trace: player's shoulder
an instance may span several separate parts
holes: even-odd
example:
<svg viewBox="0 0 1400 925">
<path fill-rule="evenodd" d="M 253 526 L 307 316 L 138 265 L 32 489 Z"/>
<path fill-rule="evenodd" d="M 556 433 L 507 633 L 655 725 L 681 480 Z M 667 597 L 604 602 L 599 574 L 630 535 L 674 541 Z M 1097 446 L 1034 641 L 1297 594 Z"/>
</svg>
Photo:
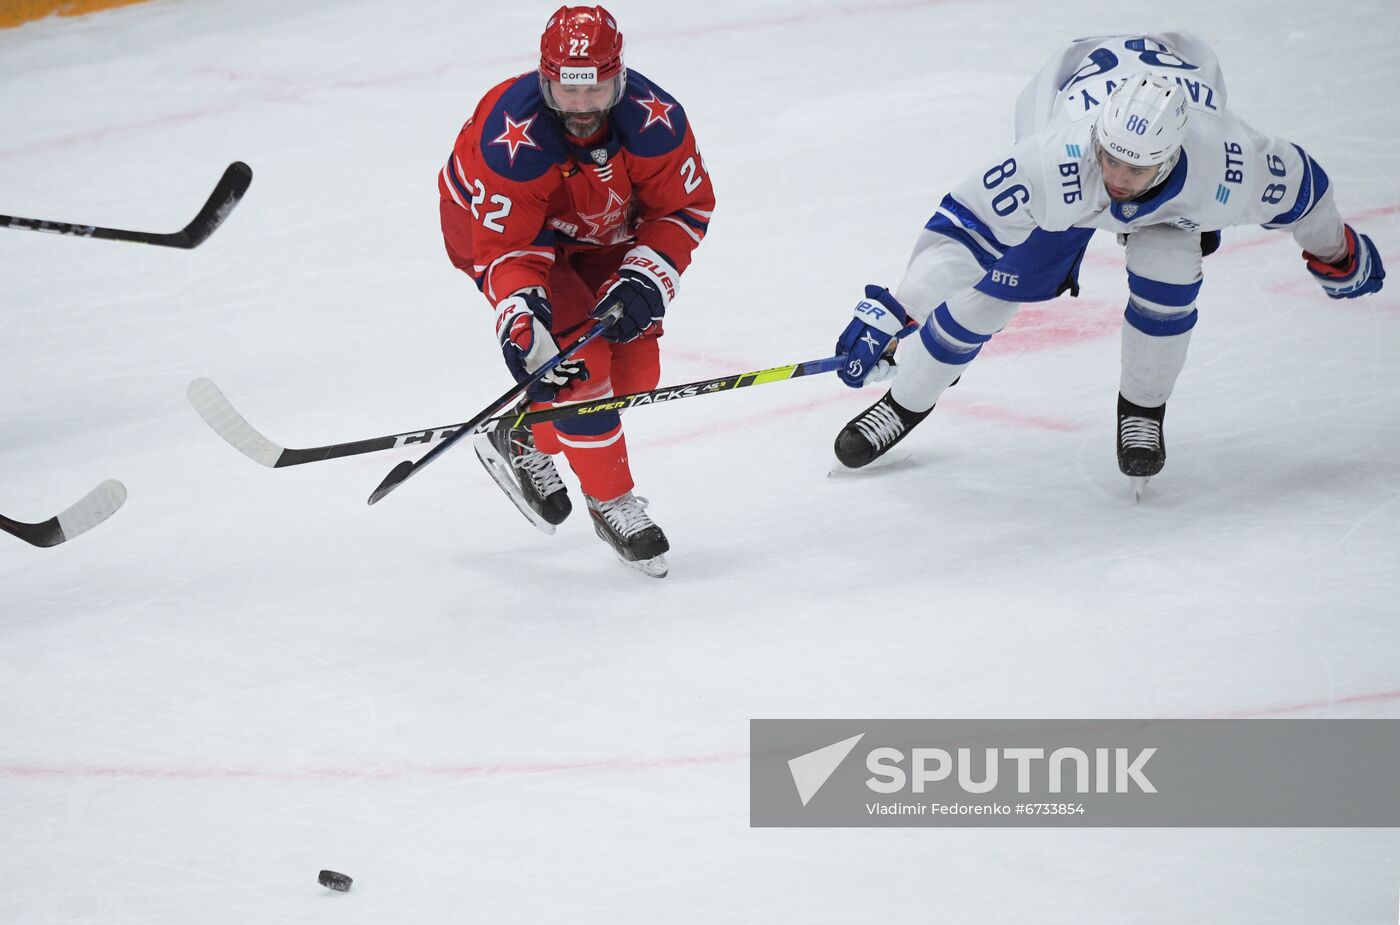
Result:
<svg viewBox="0 0 1400 925">
<path fill-rule="evenodd" d="M 1091 122 L 1083 121 L 1050 128 L 1026 137 L 1016 146 L 1019 156 L 1024 157 L 1032 168 L 1028 173 L 1037 189 L 1039 203 L 1032 203 L 1033 214 L 1042 228 L 1054 231 L 1067 229 L 1081 219 L 1093 197 L 1085 185 L 1092 183 L 1093 144 Z"/>
<path fill-rule="evenodd" d="M 531 182 L 568 159 L 568 151 L 560 123 L 546 110 L 536 71 L 532 71 L 502 82 L 488 92 L 477 109 L 472 125 L 481 159 L 492 172 L 507 179 L 518 182 Z"/>
<path fill-rule="evenodd" d="M 662 156 L 673 151 L 682 144 L 686 136 L 688 119 L 683 107 L 675 97 L 637 71 L 629 68 L 626 73 L 626 86 L 623 98 L 613 110 L 612 120 L 622 144 L 629 153 L 646 157 Z"/>
<path fill-rule="evenodd" d="M 1093 128 L 1092 119 L 1052 126 L 1025 137 L 1017 145 L 1017 150 L 1027 157 L 1049 166 L 1053 170 L 1057 163 L 1072 161 L 1076 162 L 1085 161 L 1092 157 L 1092 144 Z"/>
<path fill-rule="evenodd" d="M 1227 116 L 1217 120 L 1197 119 L 1194 114 L 1190 120 L 1178 166 L 1166 184 L 1174 188 L 1171 211 L 1177 216 L 1166 223 L 1188 231 L 1213 231 L 1239 223 L 1239 215 L 1252 189 L 1254 152 L 1251 140 L 1233 128 L 1239 123 Z"/>
</svg>

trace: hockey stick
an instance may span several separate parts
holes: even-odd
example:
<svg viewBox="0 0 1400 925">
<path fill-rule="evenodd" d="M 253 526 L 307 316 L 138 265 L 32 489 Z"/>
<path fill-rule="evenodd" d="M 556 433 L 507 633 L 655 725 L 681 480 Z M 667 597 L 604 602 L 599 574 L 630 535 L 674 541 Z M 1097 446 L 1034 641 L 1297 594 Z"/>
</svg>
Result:
<svg viewBox="0 0 1400 925">
<path fill-rule="evenodd" d="M 729 375 L 707 380 L 600 399 L 595 401 L 564 404 L 538 410 L 499 416 L 483 421 L 475 430 L 482 435 L 494 426 L 520 427 L 542 422 L 612 411 L 620 412 L 636 407 L 734 390 L 834 371 L 844 364 L 845 356 L 835 356 L 768 369 Z"/>
<path fill-rule="evenodd" d="M 511 460 L 494 444 L 492 430 L 503 426 L 512 429 L 544 421 L 578 417 L 603 412 L 619 412 L 638 406 L 715 393 L 832 371 L 845 362 L 845 357 L 832 357 L 771 369 L 737 374 L 698 382 L 584 402 L 560 405 L 529 412 L 521 412 L 489 419 L 475 429 L 473 443 L 478 459 L 496 484 L 532 526 L 549 536 L 555 532 L 555 526 L 533 509 L 523 493 Z"/>
<path fill-rule="evenodd" d="M 279 468 L 389 450 L 416 444 L 424 445 L 451 437 L 467 423 L 456 423 L 340 443 L 301 448 L 287 447 L 274 442 L 252 426 L 210 379 L 202 378 L 192 381 L 187 390 L 188 399 L 198 414 L 225 442 L 258 464 L 272 468 Z M 709 394 L 832 371 L 840 366 L 837 356 L 788 366 L 728 376 L 680 386 L 667 387 L 590 402 L 561 405 L 539 411 L 489 418 L 473 428 L 477 433 L 502 422 L 515 426 L 614 409 L 619 410 L 703 394 Z"/>
<path fill-rule="evenodd" d="M 256 463 L 273 469 L 389 450 L 417 444 L 428 444 L 451 437 L 468 423 L 457 423 L 341 443 L 299 448 L 283 446 L 271 440 L 252 426 L 210 379 L 202 378 L 190 382 L 186 397 L 205 423 L 228 444 Z M 708 394 L 831 371 L 839 365 L 837 357 L 767 370 L 743 373 L 686 385 L 662 388 L 595 401 L 561 405 L 538 411 L 488 418 L 473 428 L 478 434 L 501 422 L 516 426 L 609 410 L 619 410 L 702 394 Z"/>
<path fill-rule="evenodd" d="M 234 162 L 228 167 L 196 217 L 182 231 L 171 233 L 143 232 L 96 226 L 80 225 L 4 215 L 0 215 L 0 227 L 82 237 L 124 241 L 187 249 L 196 247 L 209 237 L 227 218 L 249 187 L 252 177 L 251 167 L 242 162 Z"/>
<path fill-rule="evenodd" d="M 413 444 L 427 444 L 451 436 L 462 424 L 454 424 L 336 444 L 304 448 L 288 448 L 274 442 L 255 429 L 234 407 L 211 380 L 202 378 L 192 381 L 187 390 L 187 398 L 206 423 L 227 443 L 252 460 L 266 467 L 279 468 L 392 449 Z"/>
<path fill-rule="evenodd" d="M 523 381 L 518 383 L 444 439 L 416 461 L 402 461 L 390 471 L 368 498 L 368 504 L 373 505 L 391 492 L 405 481 L 444 453 L 464 436 L 475 431 L 478 426 L 524 394 L 530 386 L 540 381 L 560 364 L 571 357 L 602 334 L 623 312 L 622 301 L 615 301 L 604 315 L 586 332 Z"/>
<path fill-rule="evenodd" d="M 101 523 L 118 510 L 126 500 L 127 490 L 121 482 L 109 479 L 104 481 L 82 498 L 54 517 L 40 523 L 24 523 L 0 514 L 0 529 L 38 547 L 51 547 L 76 537 Z"/>
<path fill-rule="evenodd" d="M 476 428 L 476 433 L 483 433 L 501 424 L 514 428 L 541 422 L 611 411 L 624 411 L 634 407 L 711 394 L 835 371 L 847 362 L 845 354 L 757 371 L 735 374 L 676 386 L 662 387 L 648 391 L 621 395 L 590 402 L 578 402 L 532 411 L 494 417 L 484 421 Z M 898 369 L 891 361 L 871 374 L 863 381 L 867 386 L 892 379 Z M 901 330 L 895 337 L 902 340 L 918 328 L 912 325 Z"/>
</svg>

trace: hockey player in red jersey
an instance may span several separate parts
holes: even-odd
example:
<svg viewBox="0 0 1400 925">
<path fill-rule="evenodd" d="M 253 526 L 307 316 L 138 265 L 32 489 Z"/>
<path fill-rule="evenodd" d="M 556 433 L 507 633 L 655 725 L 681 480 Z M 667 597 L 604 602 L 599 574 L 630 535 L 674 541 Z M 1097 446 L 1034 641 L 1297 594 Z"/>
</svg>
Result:
<svg viewBox="0 0 1400 925">
<path fill-rule="evenodd" d="M 541 37 L 540 69 L 505 80 L 485 95 L 460 133 L 439 178 L 441 221 L 449 259 L 472 278 L 495 312 L 496 333 L 508 368 L 522 382 L 618 302 L 624 313 L 604 334 L 528 390 L 532 408 L 652 389 L 658 384 L 661 324 L 694 251 L 704 237 L 716 199 L 683 107 L 660 87 L 624 65 L 622 33 L 604 7 L 564 7 L 551 16 Z M 665 575 L 668 541 L 634 492 L 621 418 L 615 411 L 496 432 L 478 439 L 478 453 L 507 467 L 523 513 L 548 534 L 571 513 L 572 504 L 551 456 L 563 452 L 578 479 L 597 532 L 629 564 L 657 577 Z"/>
</svg>

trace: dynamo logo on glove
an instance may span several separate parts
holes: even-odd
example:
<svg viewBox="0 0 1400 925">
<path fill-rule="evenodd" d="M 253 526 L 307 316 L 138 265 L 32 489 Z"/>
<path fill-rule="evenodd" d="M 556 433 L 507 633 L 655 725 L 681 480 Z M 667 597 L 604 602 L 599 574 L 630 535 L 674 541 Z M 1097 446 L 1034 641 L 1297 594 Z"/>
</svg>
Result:
<svg viewBox="0 0 1400 925">
<path fill-rule="evenodd" d="M 866 377 L 878 369 L 886 349 L 895 338 L 911 324 L 906 311 L 889 291 L 883 287 L 867 285 L 864 298 L 853 308 L 853 317 L 838 339 L 835 353 L 848 358 L 846 365 L 838 370 L 838 375 L 846 385 L 857 388 L 865 384 Z"/>
</svg>

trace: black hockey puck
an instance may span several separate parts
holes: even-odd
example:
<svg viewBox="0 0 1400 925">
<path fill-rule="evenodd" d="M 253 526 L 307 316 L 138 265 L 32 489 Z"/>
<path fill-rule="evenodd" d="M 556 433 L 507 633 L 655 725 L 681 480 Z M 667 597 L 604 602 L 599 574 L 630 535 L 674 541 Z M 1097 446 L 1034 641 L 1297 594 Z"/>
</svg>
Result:
<svg viewBox="0 0 1400 925">
<path fill-rule="evenodd" d="M 317 881 L 323 886 L 336 891 L 345 892 L 350 890 L 353 880 L 347 875 L 331 870 L 320 870 Z"/>
</svg>

